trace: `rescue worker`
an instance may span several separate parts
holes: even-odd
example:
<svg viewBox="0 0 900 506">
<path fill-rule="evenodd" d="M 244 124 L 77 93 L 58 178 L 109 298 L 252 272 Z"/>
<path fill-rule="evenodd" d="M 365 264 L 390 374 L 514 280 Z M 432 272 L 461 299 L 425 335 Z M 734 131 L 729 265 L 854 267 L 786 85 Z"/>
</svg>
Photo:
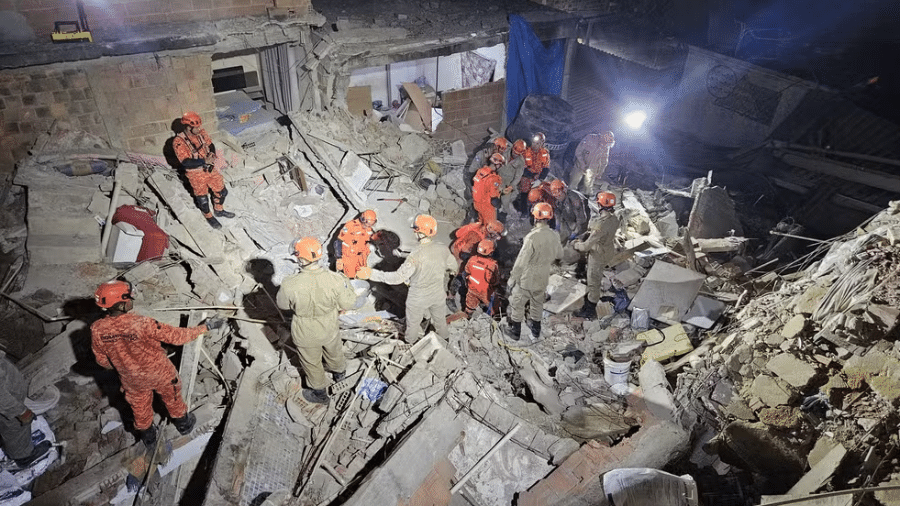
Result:
<svg viewBox="0 0 900 506">
<path fill-rule="evenodd" d="M 501 195 L 500 191 L 501 187 L 501 178 L 496 171 L 499 167 L 503 166 L 505 162 L 503 155 L 495 154 L 490 157 L 491 165 L 484 166 L 477 172 L 473 179 L 473 206 L 478 215 L 478 220 L 482 223 L 488 223 L 497 220 L 497 211 L 495 202 Z"/>
<path fill-rule="evenodd" d="M 603 272 L 616 254 L 615 235 L 620 226 L 620 220 L 615 214 L 616 196 L 609 192 L 599 192 L 597 196 L 597 202 L 600 208 L 599 213 L 590 219 L 588 228 L 590 233 L 585 240 L 577 240 L 572 243 L 575 250 L 587 254 L 587 292 L 582 308 L 575 312 L 574 316 L 590 319 L 596 318 L 596 306 L 602 295 L 601 283 L 603 278 Z"/>
<path fill-rule="evenodd" d="M 498 136 L 491 141 L 485 148 L 475 154 L 469 167 L 468 172 L 472 176 L 481 167 L 489 164 L 490 157 L 494 154 L 500 154 L 504 156 L 504 159 L 508 159 L 510 152 L 510 143 L 504 136 Z"/>
<path fill-rule="evenodd" d="M 546 138 L 542 132 L 538 132 L 532 139 L 532 146 L 527 148 L 524 157 L 526 164 L 525 169 L 519 187 L 521 192 L 527 194 L 532 187 L 535 181 L 543 179 L 549 171 L 550 159 L 549 151 L 544 146 Z"/>
<path fill-rule="evenodd" d="M 36 415 L 24 404 L 26 398 L 29 384 L 18 369 L 0 351 L 0 440 L 3 452 L 7 457 L 13 460 L 20 469 L 26 468 L 36 461 L 47 455 L 53 444 L 49 441 L 45 440 L 36 445 L 33 444 L 31 425 Z"/>
<path fill-rule="evenodd" d="M 369 209 L 364 211 L 356 218 L 344 224 L 338 235 L 338 239 L 335 243 L 336 269 L 343 272 L 349 278 L 355 278 L 359 268 L 367 265 L 368 257 L 370 252 L 369 243 L 376 238 L 373 228 L 378 220 L 374 210 Z"/>
<path fill-rule="evenodd" d="M 551 192 L 551 182 L 547 181 L 543 181 L 529 190 L 527 198 L 529 207 L 533 208 L 534 204 L 541 202 L 547 203 L 552 206 L 556 200 Z"/>
<path fill-rule="evenodd" d="M 554 261 L 561 260 L 563 252 L 558 233 L 548 226 L 548 222 L 553 218 L 553 209 L 549 204 L 541 202 L 533 205 L 532 212 L 535 221 L 533 228 L 525 237 L 509 277 L 507 288 L 510 295 L 510 307 L 505 332 L 511 339 L 520 340 L 521 326 L 525 316 L 525 305 L 529 306 L 529 326 L 534 335 L 540 337 L 541 321 L 546 290 L 549 280 L 551 265 Z"/>
<path fill-rule="evenodd" d="M 467 317 L 471 317 L 477 307 L 481 304 L 486 305 L 488 315 L 492 314 L 493 295 L 499 282 L 499 268 L 496 260 L 491 257 L 495 248 L 494 242 L 488 238 L 478 242 L 477 255 L 471 256 L 465 264 L 464 271 L 466 276 L 467 292 L 465 303 L 465 312 Z"/>
<path fill-rule="evenodd" d="M 432 216 L 421 214 L 414 219 L 413 229 L 419 242 L 397 271 L 387 272 L 364 267 L 357 274 L 358 278 L 395 285 L 405 283 L 409 284 L 409 289 L 405 307 L 406 317 L 406 326 L 405 339 L 410 344 L 417 342 L 421 336 L 423 319 L 430 318 L 437 335 L 446 341 L 450 338 L 446 318 L 447 314 L 446 293 L 448 274 L 455 275 L 460 267 L 446 245 L 432 241 L 437 232 L 437 222 Z"/>
<path fill-rule="evenodd" d="M 511 159 L 500 167 L 497 171 L 501 180 L 500 212 L 506 215 L 510 214 L 514 212 L 512 205 L 513 201 L 518 197 L 519 185 L 526 164 L 524 156 L 526 149 L 526 145 L 524 141 L 520 139 L 513 143 Z"/>
<path fill-rule="evenodd" d="M 587 194 L 593 194 L 593 184 L 596 179 L 602 177 L 608 165 L 610 149 L 615 145 L 615 139 L 612 131 L 606 131 L 602 135 L 594 134 L 587 135 L 576 147 L 574 165 L 570 174 L 569 187 Z"/>
<path fill-rule="evenodd" d="M 549 184 L 549 191 L 554 200 L 550 203 L 554 209 L 554 216 L 557 229 L 564 243 L 574 238 L 583 232 L 588 221 L 588 208 L 584 196 L 576 191 L 569 191 L 565 182 L 557 178 Z"/>
<path fill-rule="evenodd" d="M 208 223 L 215 229 L 220 229 L 221 225 L 215 217 L 234 218 L 234 213 L 224 210 L 223 206 L 227 192 L 222 174 L 216 166 L 217 156 L 215 146 L 206 131 L 201 127 L 202 121 L 197 112 L 189 111 L 182 116 L 181 120 L 184 130 L 176 135 L 172 144 L 175 155 L 185 170 L 185 174 L 191 186 L 195 203 L 202 212 Z M 213 211 L 210 212 L 208 196 L 212 192 Z"/>
<path fill-rule="evenodd" d="M 455 231 L 455 239 L 451 244 L 450 248 L 451 252 L 460 263 L 465 262 L 472 254 L 481 240 L 488 239 L 494 241 L 498 240 L 502 235 L 504 230 L 503 224 L 498 221 L 494 220 L 486 223 L 479 222 L 475 222 L 462 226 Z"/>
<path fill-rule="evenodd" d="M 108 314 L 91 325 L 91 340 L 92 350 L 99 365 L 107 369 L 114 369 L 118 372 L 126 399 L 133 409 L 135 429 L 146 446 L 152 447 L 157 439 L 157 430 L 153 423 L 153 409 L 152 404 L 154 391 L 159 394 L 178 432 L 183 435 L 187 434 L 193 429 L 196 419 L 195 414 L 187 412 L 187 407 L 181 396 L 181 378 L 160 343 L 182 345 L 197 338 L 206 332 L 224 326 L 224 318 L 209 317 L 204 325 L 187 328 L 174 327 L 130 312 L 134 307 L 132 287 L 128 282 L 116 280 L 100 284 L 95 293 L 95 303 Z"/>
<path fill-rule="evenodd" d="M 328 404 L 326 368 L 330 373 L 334 382 L 342 381 L 346 372 L 346 361 L 339 333 L 338 317 L 340 312 L 354 308 L 357 296 L 348 279 L 340 274 L 322 268 L 320 261 L 323 255 L 321 243 L 313 237 L 305 237 L 293 242 L 290 253 L 295 256 L 300 266 L 300 272 L 284 279 L 276 296 L 276 303 L 279 308 L 293 311 L 291 326 L 291 337 L 299 353 L 300 361 L 306 377 L 307 388 L 302 391 L 303 396 L 308 402 Z"/>
</svg>

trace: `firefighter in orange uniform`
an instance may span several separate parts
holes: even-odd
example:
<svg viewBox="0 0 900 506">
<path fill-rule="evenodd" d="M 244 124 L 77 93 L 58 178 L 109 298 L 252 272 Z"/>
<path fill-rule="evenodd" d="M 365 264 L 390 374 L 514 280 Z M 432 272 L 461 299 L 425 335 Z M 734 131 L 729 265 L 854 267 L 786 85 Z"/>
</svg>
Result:
<svg viewBox="0 0 900 506">
<path fill-rule="evenodd" d="M 337 257 L 336 268 L 350 278 L 355 278 L 360 267 L 366 266 L 369 253 L 369 242 L 377 237 L 373 229 L 377 221 L 377 217 L 374 210 L 369 209 L 362 212 L 359 217 L 348 222 L 342 227 L 338 235 L 338 240 L 335 244 L 335 253 Z"/>
<path fill-rule="evenodd" d="M 485 223 L 496 221 L 497 215 L 497 209 L 494 201 L 500 197 L 500 191 L 501 179 L 496 170 L 501 166 L 505 164 L 505 157 L 498 153 L 491 156 L 491 164 L 479 169 L 473 179 L 473 185 L 472 190 L 474 207 L 478 215 L 478 221 Z"/>
<path fill-rule="evenodd" d="M 541 202 L 549 204 L 553 207 L 555 200 L 551 191 L 551 182 L 547 181 L 543 181 L 528 192 L 528 205 L 533 208 L 534 204 Z"/>
<path fill-rule="evenodd" d="M 468 259 L 481 241 L 487 239 L 494 241 L 498 240 L 501 236 L 504 230 L 503 224 L 495 220 L 486 223 L 476 222 L 465 225 L 459 228 L 455 232 L 455 239 L 449 248 L 458 261 L 463 262 Z"/>
<path fill-rule="evenodd" d="M 549 151 L 544 146 L 546 138 L 542 132 L 538 132 L 533 138 L 532 142 L 532 146 L 527 148 L 524 155 L 526 166 L 520 184 L 520 192 L 527 194 L 536 180 L 543 179 L 549 171 L 550 159 Z"/>
<path fill-rule="evenodd" d="M 477 254 L 470 257 L 464 268 L 467 285 L 467 293 L 465 303 L 465 313 L 469 318 L 480 304 L 484 304 L 487 308 L 487 313 L 492 315 L 492 298 L 499 282 L 499 275 L 498 264 L 491 256 L 495 250 L 494 242 L 488 238 L 478 243 Z"/>
<path fill-rule="evenodd" d="M 175 154 L 185 171 L 186 176 L 190 184 L 196 205 L 202 212 L 208 223 L 217 230 L 222 226 L 215 217 L 234 218 L 236 214 L 224 210 L 223 206 L 227 192 L 222 174 L 215 166 L 217 157 L 215 147 L 206 131 L 201 127 L 202 121 L 197 112 L 189 111 L 184 114 L 180 120 L 185 129 L 174 137 L 172 145 Z M 208 194 L 212 192 L 213 211 L 209 209 Z"/>
<path fill-rule="evenodd" d="M 110 281 L 100 285 L 95 293 L 95 302 L 107 312 L 107 316 L 93 323 L 91 327 L 91 338 L 92 350 L 99 365 L 118 372 L 126 399 L 134 411 L 134 425 L 145 445 L 149 447 L 155 444 L 157 437 L 157 430 L 153 423 L 153 411 L 152 404 L 154 391 L 159 394 L 177 430 L 184 435 L 192 430 L 196 420 L 196 416 L 187 411 L 187 407 L 181 396 L 181 379 L 160 343 L 182 345 L 195 339 L 209 330 L 222 327 L 226 320 L 216 317 L 207 318 L 205 325 L 187 328 L 175 327 L 158 322 L 151 318 L 129 313 L 133 308 L 132 286 L 125 281 Z"/>
</svg>

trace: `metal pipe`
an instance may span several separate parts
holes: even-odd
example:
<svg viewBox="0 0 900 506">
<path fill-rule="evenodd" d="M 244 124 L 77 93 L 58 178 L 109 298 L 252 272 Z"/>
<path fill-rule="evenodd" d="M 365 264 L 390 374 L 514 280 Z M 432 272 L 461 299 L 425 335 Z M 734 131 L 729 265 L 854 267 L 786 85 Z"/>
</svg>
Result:
<svg viewBox="0 0 900 506">
<path fill-rule="evenodd" d="M 112 223 L 113 216 L 115 212 L 118 199 L 121 189 L 121 184 L 117 179 L 114 183 L 114 187 L 111 195 L 109 208 L 101 240 L 100 249 L 100 258 L 105 258 L 107 246 L 109 241 L 113 224 Z"/>
</svg>

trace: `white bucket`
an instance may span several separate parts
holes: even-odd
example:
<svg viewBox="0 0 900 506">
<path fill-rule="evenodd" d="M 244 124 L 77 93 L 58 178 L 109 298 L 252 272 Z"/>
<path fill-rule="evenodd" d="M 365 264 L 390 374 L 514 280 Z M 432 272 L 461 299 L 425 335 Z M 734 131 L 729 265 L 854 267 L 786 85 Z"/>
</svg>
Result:
<svg viewBox="0 0 900 506">
<path fill-rule="evenodd" d="M 617 385 L 627 385 L 628 377 L 631 366 L 631 360 L 623 362 L 615 361 L 608 356 L 604 356 L 604 379 L 611 387 Z"/>
</svg>

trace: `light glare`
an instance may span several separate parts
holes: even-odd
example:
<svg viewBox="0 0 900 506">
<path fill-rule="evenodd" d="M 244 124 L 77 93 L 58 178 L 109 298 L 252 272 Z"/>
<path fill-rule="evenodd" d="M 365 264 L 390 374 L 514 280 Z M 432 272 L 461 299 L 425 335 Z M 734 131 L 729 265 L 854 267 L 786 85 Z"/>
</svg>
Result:
<svg viewBox="0 0 900 506">
<path fill-rule="evenodd" d="M 643 111 L 634 111 L 625 115 L 624 120 L 625 122 L 631 129 L 636 130 L 640 129 L 647 117 L 646 113 Z"/>
</svg>

